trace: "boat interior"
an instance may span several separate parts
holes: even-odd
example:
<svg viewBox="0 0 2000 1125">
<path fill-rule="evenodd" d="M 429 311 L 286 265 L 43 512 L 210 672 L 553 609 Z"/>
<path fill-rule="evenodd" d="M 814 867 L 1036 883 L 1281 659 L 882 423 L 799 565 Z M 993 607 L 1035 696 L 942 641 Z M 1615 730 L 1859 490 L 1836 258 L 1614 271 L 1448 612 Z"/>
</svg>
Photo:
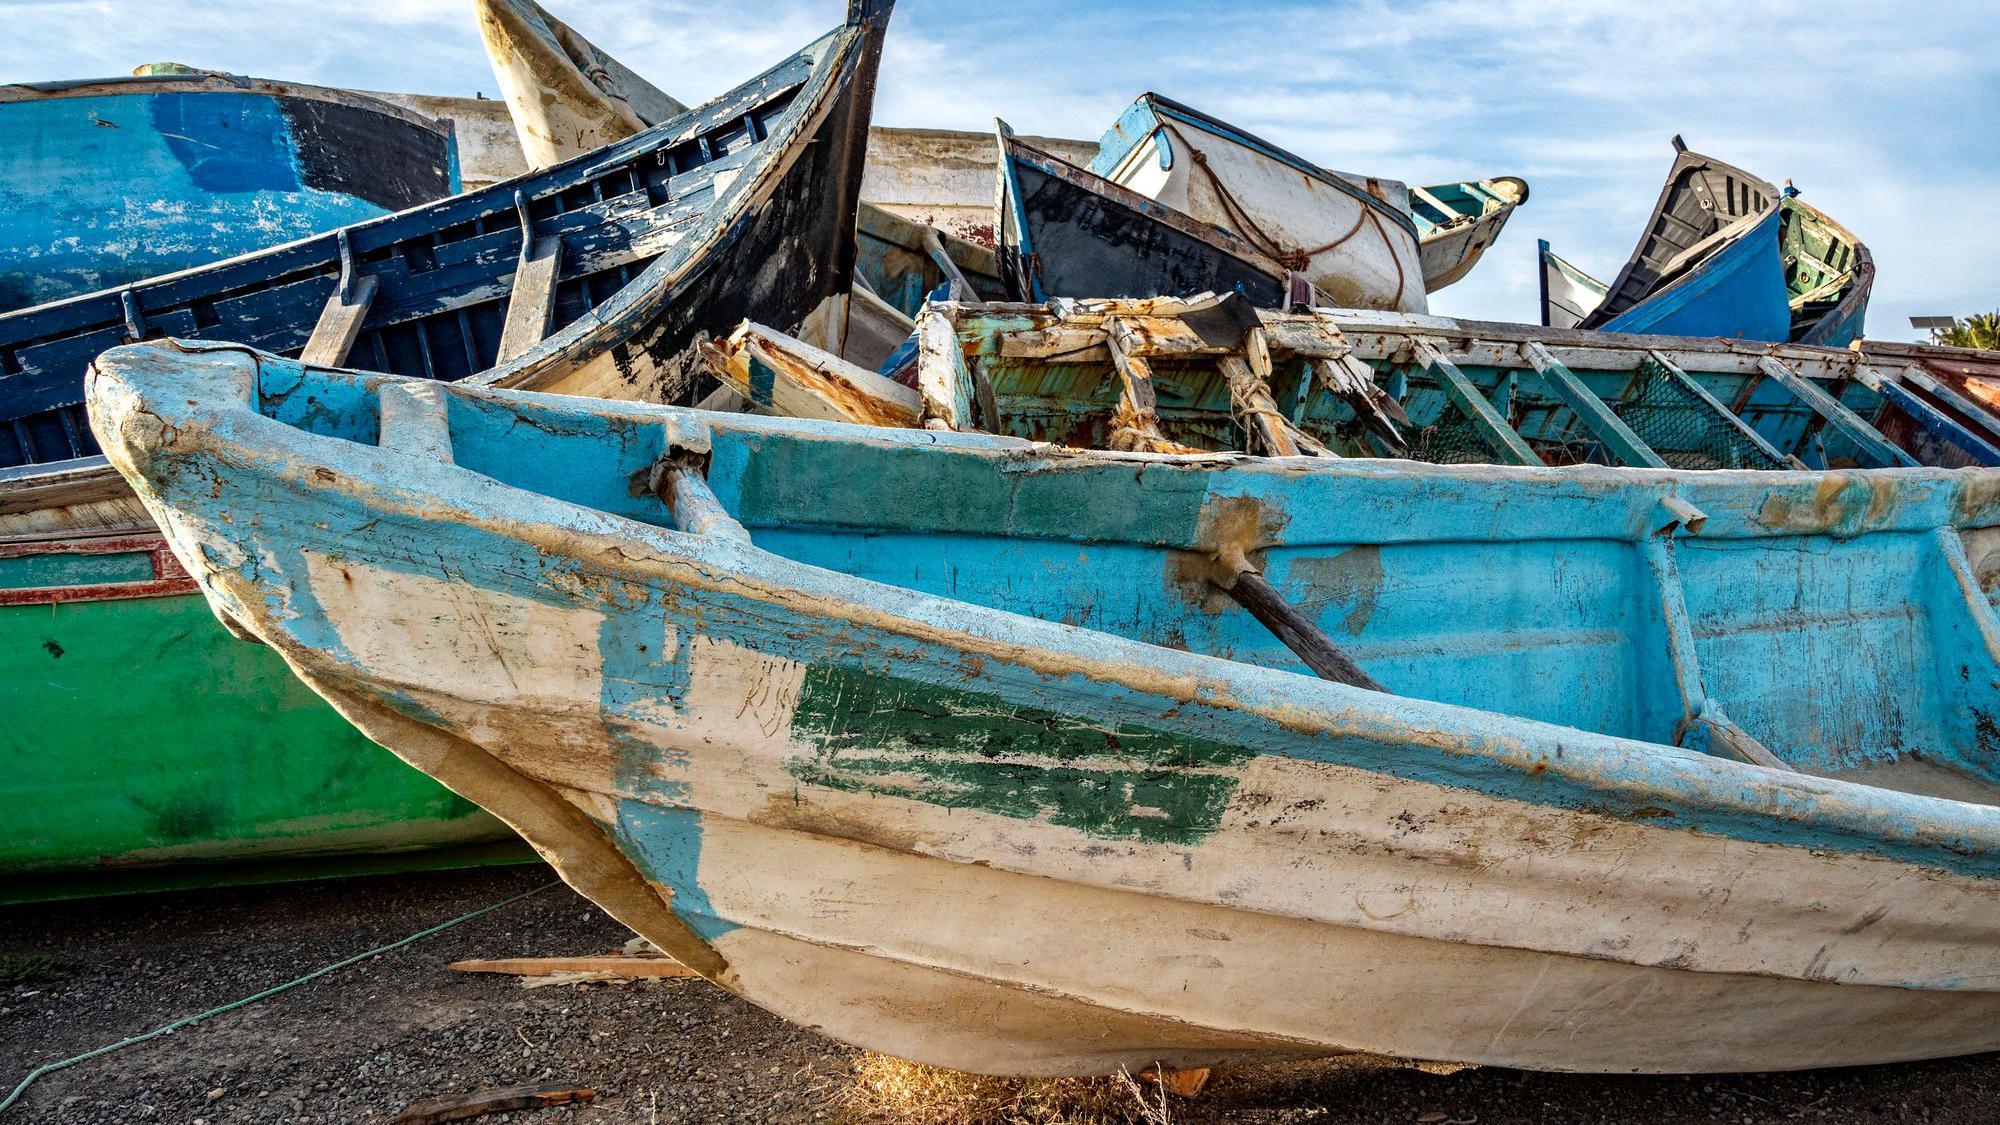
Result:
<svg viewBox="0 0 2000 1125">
<path fill-rule="evenodd" d="M 1420 237 L 1429 238 L 1474 221 L 1488 214 L 1524 202 L 1529 194 L 1526 182 L 1514 177 L 1502 177 L 1497 179 L 1432 185 L 1410 188 L 1411 209 Z"/>
<path fill-rule="evenodd" d="M 2000 421 L 1946 389 L 1940 398 L 1911 385 L 1873 386 L 1859 378 L 1807 381 L 1795 373 L 1655 349 L 1602 347 L 1575 351 L 1565 363 L 1546 351 L 1531 356 L 1512 344 L 1474 347 L 1454 361 L 1413 346 L 1378 348 L 1389 357 L 1356 362 L 1408 417 L 1396 444 L 1349 398 L 1330 391 L 1314 359 L 1286 347 L 1287 332 L 1273 332 L 1271 394 L 1292 423 L 1342 457 L 1400 457 L 1440 464 L 1599 465 L 1690 469 L 1878 468 L 1923 463 L 1955 467 L 1984 463 L 1979 450 L 2000 442 Z M 1009 347 L 1009 334 L 1022 328 L 1005 310 L 972 311 L 957 320 L 973 377 L 991 384 L 999 414 L 998 433 L 1083 448 L 1106 448 L 1119 419 L 1124 381 L 1103 347 L 1073 355 L 1019 355 L 1033 347 Z M 1177 444 L 1208 451 L 1244 449 L 1228 381 L 1215 354 L 1161 354 L 1145 359 L 1163 435 Z M 1802 384 L 1807 382 L 1851 412 L 1859 426 L 1836 423 Z M 1901 449 L 1918 449 L 1922 457 L 1898 455 Z"/>
</svg>

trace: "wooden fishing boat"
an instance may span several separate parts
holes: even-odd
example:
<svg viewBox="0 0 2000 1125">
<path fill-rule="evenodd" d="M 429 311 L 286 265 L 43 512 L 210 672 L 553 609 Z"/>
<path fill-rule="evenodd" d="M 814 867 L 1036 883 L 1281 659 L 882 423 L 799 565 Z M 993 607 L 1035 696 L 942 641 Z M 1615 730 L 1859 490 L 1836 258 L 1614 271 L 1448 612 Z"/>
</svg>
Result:
<svg viewBox="0 0 2000 1125">
<path fill-rule="evenodd" d="M 1302 273 L 1337 306 L 1422 313 L 1428 309 L 1416 227 L 1410 214 L 1409 188 L 1399 181 L 1329 171 L 1199 111 L 1154 93 L 1143 94 L 1103 137 L 1090 171 L 1195 220 L 1228 230 L 1289 270 Z M 1154 292 L 1137 296 L 1188 295 Z"/>
<path fill-rule="evenodd" d="M 1240 293 L 1258 307 L 1281 308 L 1306 291 L 1293 292 L 1292 271 L 1223 229 L 1202 222 L 1025 143 L 999 121 L 998 267 L 1010 301 L 1041 302 L 1056 298 L 1121 298 L 1185 297 L 1203 293 Z"/>
<path fill-rule="evenodd" d="M 0 85 L 0 277 L 0 311 L 17 309 L 208 263 L 435 200 L 460 190 L 450 125 L 354 92 L 177 67 L 169 63 L 124 78 Z"/>
<path fill-rule="evenodd" d="M 1543 324 L 1562 327 L 1797 342 L 1839 347 L 1861 338 L 1874 275 L 1872 256 L 1860 240 L 1788 188 L 1781 190 L 1743 170 L 1690 150 L 1675 136 L 1676 159 L 1640 243 L 1613 283 L 1603 286 L 1542 246 Z"/>
<path fill-rule="evenodd" d="M 2000 356 L 1897 346 L 1842 349 L 1572 331 L 1357 310 L 1258 312 L 1209 296 L 1191 301 L 1067 301 L 1041 305 L 932 306 L 918 318 L 920 352 L 910 387 L 861 369 L 762 326 L 748 325 L 708 350 L 711 370 L 758 409 L 806 418 L 992 432 L 1071 446 L 1160 452 L 1241 450 L 1280 456 L 1327 451 L 1343 457 L 1396 456 L 1437 463 L 1761 469 L 2000 465 L 2000 417 L 1943 368 L 1985 361 L 2000 371 Z"/>
<path fill-rule="evenodd" d="M 8 809 L 8 830 L 0 835 L 0 903 L 139 890 L 527 860 L 533 855 L 503 824 L 370 742 L 290 675 L 275 652 L 235 641 L 222 629 L 123 479 L 101 461 L 58 469 L 0 469 L 0 712 L 0 799 Z"/>
<path fill-rule="evenodd" d="M 477 191 L 531 171 L 524 158 L 507 103 L 498 99 L 385 91 L 354 91 L 398 106 L 428 118 L 450 122 L 455 139 L 461 185 L 464 191 Z"/>
<path fill-rule="evenodd" d="M 848 23 L 725 96 L 605 149 L 510 182 L 224 263 L 0 316 L 0 466 L 62 460 L 94 453 L 81 414 L 83 370 L 97 353 L 122 341 L 160 335 L 236 340 L 329 363 L 346 362 L 431 378 L 658 400 L 691 399 L 700 389 L 698 343 L 749 316 L 779 326 L 842 319 L 854 261 L 853 214 L 887 2 L 856 0 Z"/>
<path fill-rule="evenodd" d="M 1435 292 L 1462 279 L 1478 262 L 1497 237 L 1514 210 L 1527 202 L 1530 192 L 1526 182 L 1513 176 L 1410 188 L 1410 210 L 1419 234 L 1419 254 L 1426 291 Z"/>
<path fill-rule="evenodd" d="M 1346 1051 L 1580 1071 L 1747 1071 L 1881 1062 L 2000 1049 L 2000 785 L 1984 735 L 1999 704 L 2000 481 L 1984 470 L 1727 473 L 1076 453 L 1002 437 L 888 430 L 530 395 L 318 369 L 241 349 L 158 342 L 107 354 L 92 375 L 92 423 L 220 614 L 267 644 L 364 731 L 520 829 L 586 895 L 703 976 L 790 1019 L 875 1050 L 965 1070 L 1037 1075 L 1250 1062 Z M 1303 653 L 1326 640 L 1384 692 L 1314 677 Z"/>
</svg>

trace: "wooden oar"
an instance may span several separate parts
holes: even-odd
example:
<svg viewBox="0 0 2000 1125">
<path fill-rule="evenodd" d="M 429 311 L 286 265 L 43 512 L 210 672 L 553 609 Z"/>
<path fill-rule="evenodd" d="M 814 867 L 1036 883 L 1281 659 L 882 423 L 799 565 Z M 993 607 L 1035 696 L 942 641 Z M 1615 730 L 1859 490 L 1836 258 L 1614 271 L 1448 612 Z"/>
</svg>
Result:
<svg viewBox="0 0 2000 1125">
<path fill-rule="evenodd" d="M 1325 680 L 1393 695 L 1362 668 L 1311 619 L 1287 601 L 1241 553 L 1229 552 L 1216 556 L 1207 580 L 1252 614 L 1316 674 Z"/>
</svg>

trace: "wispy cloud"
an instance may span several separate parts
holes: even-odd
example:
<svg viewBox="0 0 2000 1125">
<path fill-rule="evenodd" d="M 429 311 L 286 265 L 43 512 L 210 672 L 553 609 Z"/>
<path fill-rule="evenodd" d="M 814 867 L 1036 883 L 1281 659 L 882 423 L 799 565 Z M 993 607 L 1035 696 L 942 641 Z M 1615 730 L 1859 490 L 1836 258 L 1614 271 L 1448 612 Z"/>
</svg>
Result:
<svg viewBox="0 0 2000 1125">
<path fill-rule="evenodd" d="M 1871 324 L 1876 335 L 1907 335 L 1906 314 L 2000 308 L 2000 225 L 1985 222 L 1978 205 L 2000 187 L 2000 160 L 1990 145 L 2000 93 L 2000 24 L 1987 1 L 1951 0 L 1919 6 L 1859 0 L 1599 0 L 1322 0 L 1217 4 L 1192 0 L 1009 0 L 1001 5 L 904 0 L 894 17 L 877 106 L 882 123 L 985 129 L 998 114 L 1025 132 L 1094 137 L 1143 89 L 1169 93 L 1336 168 L 1421 182 L 1506 173 L 1529 179 L 1534 196 L 1477 272 L 1433 301 L 1440 311 L 1522 320 L 1534 317 L 1533 239 L 1544 236 L 1584 267 L 1610 274 L 1632 245 L 1670 159 L 1669 136 L 1780 181 L 1788 178 L 1873 247 L 1881 270 Z M 346 6 L 296 0 L 0 0 L 0 80 L 112 75 L 157 58 L 324 84 L 448 93 L 494 90 L 466 0 L 414 0 Z M 840 20 L 841 0 L 546 0 L 556 13 L 680 98 L 698 101 L 757 71 Z"/>
</svg>

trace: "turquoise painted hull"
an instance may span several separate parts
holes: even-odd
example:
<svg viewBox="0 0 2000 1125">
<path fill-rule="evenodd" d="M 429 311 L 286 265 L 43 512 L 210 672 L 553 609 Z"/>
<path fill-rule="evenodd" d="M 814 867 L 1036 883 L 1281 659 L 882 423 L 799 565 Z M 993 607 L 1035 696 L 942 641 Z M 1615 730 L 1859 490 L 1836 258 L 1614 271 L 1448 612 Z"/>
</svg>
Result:
<svg viewBox="0 0 2000 1125">
<path fill-rule="evenodd" d="M 218 261 L 438 199 L 459 191 L 456 148 L 450 128 L 363 96 L 230 78 L 151 77 L 91 83 L 9 88 L 0 103 L 0 311 L 35 305 Z"/>
<path fill-rule="evenodd" d="M 1127 1064 L 1204 1065 L 1352 1050 L 1572 1070 L 1748 1070 L 1944 1055 L 2000 1048 L 2000 613 L 2000 481 L 1989 471 L 1756 472 L 1519 468 L 1080 453 L 990 436 L 853 427 L 454 388 L 310 368 L 244 351 L 135 346 L 104 357 L 92 384 L 92 423 L 223 615 L 273 646 L 385 745 L 515 819 L 578 888 L 704 975 L 758 1003 L 855 1043 L 945 1065 L 1002 1073 L 1100 1073 Z M 1325 682 L 1215 587 L 1222 566 L 1263 578 L 1394 694 Z M 1315 972 L 1271 974 L 1288 955 Z"/>
</svg>

